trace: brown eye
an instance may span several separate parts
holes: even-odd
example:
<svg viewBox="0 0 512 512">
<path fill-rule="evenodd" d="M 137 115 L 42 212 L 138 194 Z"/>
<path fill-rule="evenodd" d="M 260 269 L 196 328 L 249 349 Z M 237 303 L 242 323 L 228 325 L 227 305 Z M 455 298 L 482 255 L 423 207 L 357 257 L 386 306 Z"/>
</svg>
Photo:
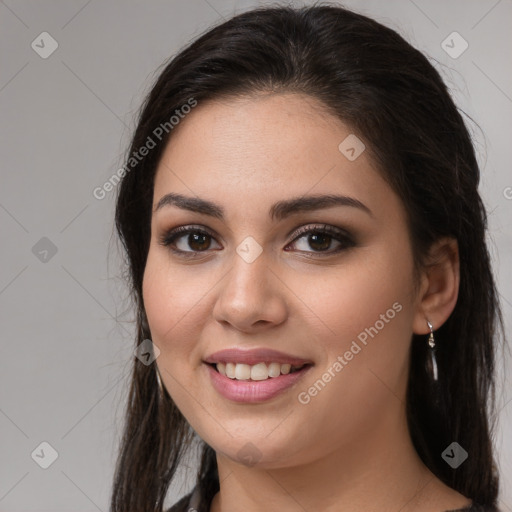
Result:
<svg viewBox="0 0 512 512">
<path fill-rule="evenodd" d="M 209 235 L 200 233 L 189 233 L 186 243 L 190 247 L 194 250 L 200 251 L 208 249 L 210 245 L 211 240 Z"/>
<path fill-rule="evenodd" d="M 332 241 L 332 237 L 321 233 L 313 233 L 308 235 L 308 244 L 316 250 L 323 251 L 327 250 L 330 246 Z"/>
<path fill-rule="evenodd" d="M 348 248 L 353 247 L 355 243 L 352 237 L 346 231 L 327 225 L 315 227 L 308 226 L 301 228 L 294 234 L 295 238 L 292 244 L 295 248 L 301 252 L 320 253 L 324 253 L 327 255 L 336 253 Z M 329 250 L 334 241 L 339 245 L 337 249 Z M 303 243 L 298 243 L 303 239 Z M 314 249 L 312 251 L 307 249 Z"/>
<path fill-rule="evenodd" d="M 186 255 L 192 255 L 199 252 L 205 252 L 211 248 L 211 244 L 214 239 L 212 234 L 205 230 L 196 227 L 184 226 L 172 230 L 164 235 L 160 241 L 161 245 L 169 247 L 173 252 L 180 253 L 190 253 Z"/>
</svg>

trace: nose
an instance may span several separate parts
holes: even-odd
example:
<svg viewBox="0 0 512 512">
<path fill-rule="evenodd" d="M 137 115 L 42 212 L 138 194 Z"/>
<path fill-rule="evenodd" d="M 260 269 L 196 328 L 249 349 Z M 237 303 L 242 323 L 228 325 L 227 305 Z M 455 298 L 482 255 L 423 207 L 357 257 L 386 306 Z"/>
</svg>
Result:
<svg viewBox="0 0 512 512">
<path fill-rule="evenodd" d="M 219 293 L 213 311 L 214 318 L 221 324 L 230 325 L 237 330 L 245 332 L 259 332 L 276 326 L 284 322 L 287 316 L 286 287 L 269 266 L 263 253 L 254 261 L 249 263 L 235 254 L 233 265 L 219 284 Z"/>
</svg>

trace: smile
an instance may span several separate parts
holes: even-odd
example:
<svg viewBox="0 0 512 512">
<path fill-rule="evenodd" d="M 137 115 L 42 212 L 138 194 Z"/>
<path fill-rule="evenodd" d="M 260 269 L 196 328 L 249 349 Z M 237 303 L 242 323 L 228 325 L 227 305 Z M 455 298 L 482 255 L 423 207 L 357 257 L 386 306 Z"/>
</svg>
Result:
<svg viewBox="0 0 512 512">
<path fill-rule="evenodd" d="M 223 397 L 235 402 L 250 403 L 264 402 L 273 398 L 289 389 L 301 379 L 313 365 L 312 360 L 289 354 L 268 348 L 244 349 L 234 347 L 216 352 L 206 357 L 203 361 L 203 367 L 207 370 L 209 379 L 214 389 Z"/>
<path fill-rule="evenodd" d="M 299 368 L 292 369 L 289 364 L 279 364 L 279 375 L 274 377 L 268 376 L 268 372 L 277 372 L 277 363 L 249 365 L 228 363 L 225 370 L 231 372 L 235 371 L 235 377 L 229 377 L 217 369 L 218 365 L 222 369 L 224 363 L 214 364 L 204 363 L 203 367 L 207 370 L 210 382 L 215 391 L 224 398 L 234 402 L 251 404 L 264 402 L 283 394 L 294 386 L 314 366 L 310 364 L 305 364 Z M 236 372 L 242 377 L 247 376 L 249 371 L 261 379 L 243 378 L 237 379 Z M 286 368 L 282 374 L 282 366 Z M 267 377 L 263 378 L 266 371 Z"/>
<path fill-rule="evenodd" d="M 285 375 L 296 372 L 306 365 L 293 366 L 290 364 L 281 364 L 277 362 L 273 362 L 267 365 L 264 361 L 254 365 L 239 363 L 216 363 L 216 370 L 222 375 L 231 379 L 242 380 L 260 381 L 278 377 L 281 375 Z"/>
</svg>

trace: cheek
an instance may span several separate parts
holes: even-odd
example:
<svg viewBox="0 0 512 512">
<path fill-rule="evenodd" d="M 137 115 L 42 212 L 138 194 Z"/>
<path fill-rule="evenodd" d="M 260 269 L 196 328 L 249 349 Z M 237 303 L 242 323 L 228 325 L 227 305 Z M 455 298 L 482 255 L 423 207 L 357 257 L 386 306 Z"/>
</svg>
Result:
<svg viewBox="0 0 512 512">
<path fill-rule="evenodd" d="M 145 310 L 147 315 L 153 341 L 159 348 L 161 352 L 161 359 L 159 358 L 159 365 L 165 363 L 166 367 L 179 362 L 191 364 L 191 358 L 201 327 L 201 311 L 205 308 L 201 300 L 205 293 L 205 288 L 196 286 L 198 282 L 187 280 L 186 275 L 171 267 L 164 257 L 154 253 L 150 250 L 144 275 L 143 284 L 143 297 Z"/>
<path fill-rule="evenodd" d="M 322 324 L 328 327 L 328 334 L 319 341 L 323 346 L 326 356 L 321 369 L 299 390 L 305 392 L 302 403 L 308 401 L 319 414 L 335 402 L 345 411 L 356 411 L 364 419 L 364 410 L 375 410 L 379 403 L 400 396 L 405 388 L 414 309 L 412 301 L 413 295 L 412 260 L 405 249 L 400 258 L 386 251 L 359 254 L 357 259 L 329 274 L 329 279 L 318 281 L 315 288 L 312 282 L 304 282 L 299 293 L 308 298 L 307 303 L 311 310 L 318 314 Z M 367 406 L 361 408 L 358 404 Z"/>
<path fill-rule="evenodd" d="M 294 280 L 293 289 L 317 317 L 320 324 L 328 328 L 329 340 L 328 344 L 324 343 L 330 352 L 348 349 L 352 341 L 358 338 L 364 342 L 365 336 L 370 337 L 368 330 L 380 338 L 386 338 L 390 344 L 403 344 L 403 335 L 409 331 L 411 319 L 412 281 L 412 261 L 406 253 L 397 262 L 397 256 L 386 252 L 373 250 L 366 253 L 360 252 L 346 260 L 343 265 L 332 268 L 325 278 L 318 275 L 309 278 L 297 273 L 290 276 L 290 280 Z"/>
<path fill-rule="evenodd" d="M 156 362 L 165 387 L 175 403 L 188 421 L 197 424 L 197 416 L 202 411 L 191 397 L 202 396 L 196 386 L 200 356 L 197 343 L 202 331 L 206 304 L 201 300 L 205 293 L 205 289 L 197 286 L 197 281 L 190 282 L 183 273 L 170 266 L 167 259 L 156 252 L 150 250 L 143 279 L 143 300 L 153 343 L 161 350 Z"/>
</svg>

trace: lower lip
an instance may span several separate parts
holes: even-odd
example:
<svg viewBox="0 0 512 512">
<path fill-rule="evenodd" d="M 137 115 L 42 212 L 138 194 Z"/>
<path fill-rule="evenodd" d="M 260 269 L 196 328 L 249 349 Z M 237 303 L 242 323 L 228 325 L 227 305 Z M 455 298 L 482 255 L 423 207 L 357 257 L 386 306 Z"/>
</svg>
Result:
<svg viewBox="0 0 512 512">
<path fill-rule="evenodd" d="M 313 365 L 307 365 L 300 370 L 287 374 L 282 374 L 277 377 L 271 377 L 265 380 L 260 381 L 231 379 L 221 374 L 213 367 L 209 364 L 205 364 L 209 373 L 212 384 L 216 391 L 226 398 L 236 402 L 251 403 L 262 402 L 270 399 L 290 388 L 304 376 Z"/>
</svg>

